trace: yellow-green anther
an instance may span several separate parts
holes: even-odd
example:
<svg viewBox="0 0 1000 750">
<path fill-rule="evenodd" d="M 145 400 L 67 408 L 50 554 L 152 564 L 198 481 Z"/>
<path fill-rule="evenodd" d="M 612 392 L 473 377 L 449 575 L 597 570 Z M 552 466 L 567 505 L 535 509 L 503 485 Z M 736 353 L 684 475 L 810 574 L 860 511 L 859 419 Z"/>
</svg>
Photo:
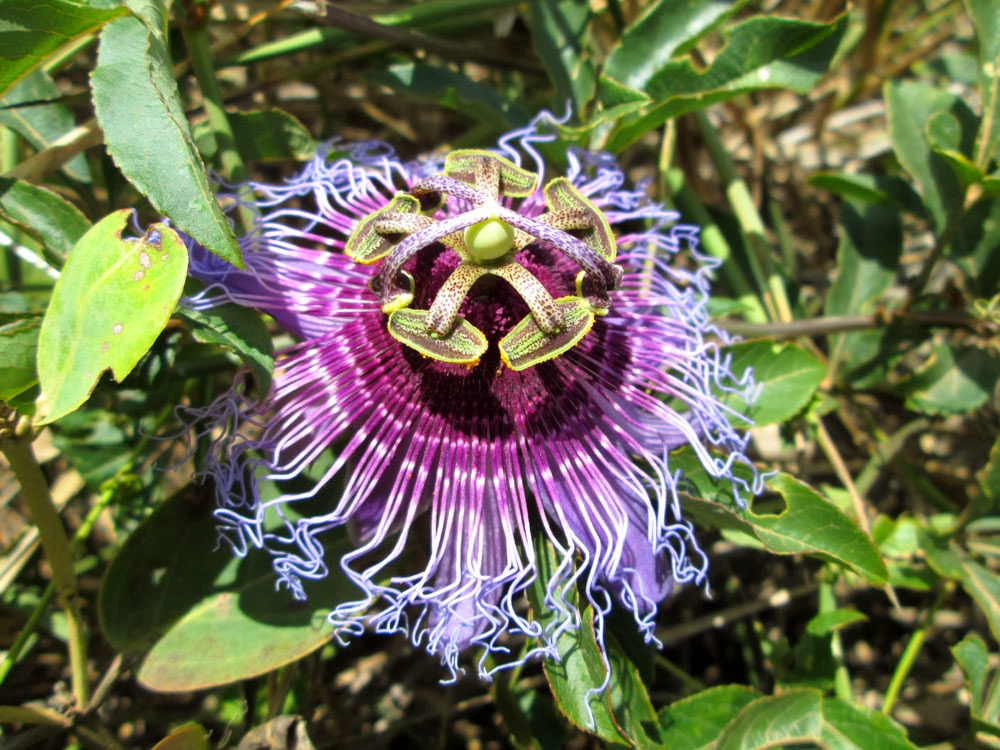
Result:
<svg viewBox="0 0 1000 750">
<path fill-rule="evenodd" d="M 369 215 L 360 221 L 345 243 L 345 253 L 358 263 L 371 264 L 387 256 L 398 242 L 399 235 L 411 233 L 430 224 L 434 220 L 420 214 L 420 203 L 416 198 L 404 193 L 397 193 L 384 208 Z"/>
<path fill-rule="evenodd" d="M 469 253 L 474 262 L 481 263 L 486 263 L 500 259 L 514 247 L 515 233 L 514 228 L 502 220 L 495 218 L 490 218 L 479 222 L 465 229 L 464 240 Z"/>
<path fill-rule="evenodd" d="M 537 175 L 521 168 L 509 160 L 485 150 L 465 149 L 452 152 L 446 157 L 445 174 L 460 181 L 473 186 L 479 191 L 494 200 L 501 196 L 519 198 L 526 197 L 535 191 L 538 181 Z"/>
<path fill-rule="evenodd" d="M 544 191 L 548 213 L 538 218 L 549 225 L 577 235 L 602 257 L 609 262 L 614 260 L 617 254 L 617 244 L 609 224 L 602 211 L 590 201 L 564 176 L 553 180 L 546 185 Z"/>
<path fill-rule="evenodd" d="M 402 309 L 391 314 L 388 321 L 388 331 L 397 340 L 425 356 L 446 363 L 474 367 L 488 348 L 488 342 L 484 334 L 467 321 L 460 318 L 456 320 L 453 329 L 445 336 L 437 336 L 430 333 L 427 326 L 428 311 L 415 309 Z"/>
<path fill-rule="evenodd" d="M 539 328 L 533 316 L 527 316 L 510 331 L 499 343 L 499 349 L 503 362 L 513 370 L 520 371 L 555 358 L 572 348 L 584 338 L 593 326 L 594 316 L 587 301 L 577 297 L 565 297 L 554 301 L 564 318 L 563 328 L 554 333 L 547 333 Z"/>
</svg>

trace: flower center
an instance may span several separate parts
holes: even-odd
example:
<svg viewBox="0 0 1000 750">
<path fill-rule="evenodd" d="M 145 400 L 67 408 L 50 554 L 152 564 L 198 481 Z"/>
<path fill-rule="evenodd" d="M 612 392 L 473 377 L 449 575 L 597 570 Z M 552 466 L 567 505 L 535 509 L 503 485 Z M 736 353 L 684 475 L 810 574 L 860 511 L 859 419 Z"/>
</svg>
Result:
<svg viewBox="0 0 1000 750">
<path fill-rule="evenodd" d="M 556 357 L 574 347 L 590 331 L 596 316 L 607 314 L 610 308 L 609 292 L 619 286 L 622 270 L 613 264 L 618 247 L 605 216 L 566 177 L 553 180 L 543 189 L 547 211 L 539 216 L 522 215 L 501 203 L 501 198 L 520 199 L 534 194 L 539 177 L 487 151 L 459 150 L 447 156 L 444 173 L 424 180 L 406 193 L 397 193 L 388 204 L 360 221 L 345 244 L 345 253 L 361 264 L 381 263 L 371 287 L 382 301 L 389 332 L 402 343 L 424 355 L 443 362 L 475 367 L 490 345 L 485 335 L 458 313 L 474 284 L 485 275 L 500 276 L 524 299 L 530 313 L 497 342 L 502 360 L 514 370 L 522 370 Z M 543 284 L 515 258 L 518 252 L 534 241 L 545 241 L 581 268 L 576 280 L 576 294 L 553 299 Z M 414 298 L 413 279 L 402 268 L 422 249 L 434 243 L 444 244 L 460 258 L 459 265 L 441 286 L 428 309 L 411 308 Z M 439 220 L 427 215 L 446 205 L 445 196 L 464 202 L 471 209 Z"/>
</svg>

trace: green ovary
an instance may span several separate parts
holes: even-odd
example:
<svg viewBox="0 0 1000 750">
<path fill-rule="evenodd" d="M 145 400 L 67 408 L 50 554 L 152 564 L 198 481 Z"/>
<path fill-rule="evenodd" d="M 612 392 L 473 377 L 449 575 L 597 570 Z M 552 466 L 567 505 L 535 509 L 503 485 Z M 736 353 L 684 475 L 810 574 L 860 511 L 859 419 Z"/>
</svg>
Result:
<svg viewBox="0 0 1000 750">
<path fill-rule="evenodd" d="M 479 222 L 467 228 L 464 235 L 466 245 L 474 261 L 480 263 L 497 260 L 507 254 L 514 245 L 515 232 L 512 226 L 497 218 L 490 218 Z"/>
</svg>

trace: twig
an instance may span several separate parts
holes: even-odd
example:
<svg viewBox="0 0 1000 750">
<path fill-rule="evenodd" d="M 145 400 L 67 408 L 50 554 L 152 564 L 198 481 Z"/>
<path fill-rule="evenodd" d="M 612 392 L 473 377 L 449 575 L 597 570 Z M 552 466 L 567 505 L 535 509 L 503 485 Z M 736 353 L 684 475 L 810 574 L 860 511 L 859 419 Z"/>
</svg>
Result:
<svg viewBox="0 0 1000 750">
<path fill-rule="evenodd" d="M 734 622 L 754 615 L 762 611 L 787 605 L 794 599 L 814 593 L 818 588 L 818 583 L 810 583 L 791 589 L 783 589 L 776 592 L 765 600 L 749 602 L 733 606 L 723 610 L 699 617 L 679 625 L 661 629 L 656 632 L 656 637 L 666 646 L 686 639 L 705 631 L 722 628 Z"/>
<path fill-rule="evenodd" d="M 954 589 L 956 585 L 954 581 L 948 581 L 944 585 L 930 608 L 924 611 L 920 623 L 911 636 L 892 676 L 881 707 L 881 714 L 890 715 L 904 683 L 910 672 L 933 624 L 934 615 Z"/>
<path fill-rule="evenodd" d="M 71 547 L 60 517 L 53 504 L 49 488 L 31 446 L 34 435 L 27 420 L 20 420 L 14 411 L 8 410 L 0 424 L 0 449 L 8 460 L 21 488 L 22 499 L 30 510 L 32 520 L 38 529 L 43 549 L 51 570 L 57 596 L 66 615 L 67 637 L 73 692 L 77 707 L 81 709 L 89 703 L 89 687 L 86 670 L 86 626 L 77 603 L 78 591 Z"/>
<path fill-rule="evenodd" d="M 814 336 L 825 336 L 854 331 L 883 328 L 897 322 L 908 322 L 920 325 L 933 326 L 981 328 L 988 331 L 999 328 L 994 323 L 964 313 L 948 311 L 928 312 L 912 311 L 882 311 L 870 314 L 831 316 L 767 323 L 752 323 L 736 320 L 722 320 L 716 324 L 732 333 L 748 339 L 766 338 L 771 339 L 784 339 Z"/>
</svg>

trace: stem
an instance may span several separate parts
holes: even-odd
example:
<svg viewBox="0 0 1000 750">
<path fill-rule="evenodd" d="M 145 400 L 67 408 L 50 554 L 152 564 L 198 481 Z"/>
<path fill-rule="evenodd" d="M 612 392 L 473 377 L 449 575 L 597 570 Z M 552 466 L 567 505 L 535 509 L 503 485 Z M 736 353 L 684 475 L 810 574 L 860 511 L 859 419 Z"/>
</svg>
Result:
<svg viewBox="0 0 1000 750">
<path fill-rule="evenodd" d="M 966 327 L 983 330 L 987 334 L 1000 333 L 1000 327 L 989 320 L 951 311 L 928 312 L 918 311 L 881 311 L 870 314 L 828 316 L 770 323 L 751 323 L 735 320 L 725 320 L 717 322 L 719 326 L 734 334 L 747 338 L 781 339 L 832 335 L 846 332 L 887 327 L 897 321 L 929 326 Z"/>
<path fill-rule="evenodd" d="M 831 639 L 830 643 L 831 653 L 836 663 L 834 678 L 834 692 L 837 697 L 847 702 L 853 702 L 853 698 L 849 673 L 845 664 L 842 638 L 839 630 L 835 630 L 830 635 Z M 821 580 L 818 593 L 819 604 L 818 609 L 820 613 L 832 612 L 838 607 L 832 582 L 825 580 Z"/>
<path fill-rule="evenodd" d="M 880 712 L 886 716 L 890 715 L 904 683 L 907 678 L 926 639 L 929 630 L 933 623 L 933 617 L 956 586 L 954 581 L 948 581 L 939 593 L 931 607 L 923 613 L 920 623 L 908 642 L 893 674 L 886 692 Z"/>
<path fill-rule="evenodd" d="M 706 145 L 723 181 L 726 193 L 747 242 L 747 259 L 771 318 L 788 322 L 793 317 L 782 278 L 772 262 L 763 222 L 755 206 L 746 182 L 739 176 L 734 163 L 725 149 L 716 129 L 711 123 L 704 111 L 698 111 L 693 114 L 700 134 Z"/>
<path fill-rule="evenodd" d="M 56 584 L 50 581 L 21 631 L 7 652 L 0 666 L 0 686 L 4 683 L 9 674 L 20 659 L 28 643 L 38 627 L 56 593 Z M 75 557 L 84 543 L 89 537 L 99 517 L 110 504 L 116 491 L 112 488 L 104 491 L 84 519 L 74 536 L 71 546 L 71 553 Z"/>
<path fill-rule="evenodd" d="M 740 266 L 731 260 L 732 250 L 718 225 L 688 185 L 684 183 L 675 194 L 675 198 L 685 217 L 701 227 L 700 241 L 701 247 L 708 255 L 721 261 L 719 270 L 735 296 L 745 309 L 744 316 L 752 323 L 762 323 L 768 319 L 768 315 L 742 273 Z M 673 175 L 668 175 L 666 185 L 671 185 Z"/>
<path fill-rule="evenodd" d="M 44 553 L 51 569 L 57 597 L 66 615 L 67 635 L 73 692 L 77 705 L 81 710 L 88 705 L 89 689 L 86 671 L 86 627 L 77 604 L 78 591 L 73 562 L 73 554 L 60 517 L 53 504 L 49 489 L 31 446 L 32 434 L 24 421 L 16 426 L 8 420 L 5 427 L 14 427 L 0 437 L 0 449 L 9 462 L 21 488 L 21 495 L 38 530 Z"/>
<path fill-rule="evenodd" d="M 211 49 L 207 34 L 203 28 L 184 25 L 183 33 L 190 53 L 193 69 L 203 97 L 203 105 L 217 144 L 217 158 L 223 174 L 230 184 L 241 184 L 247 182 L 247 171 L 239 151 L 232 127 L 225 110 L 222 95 L 215 73 Z M 239 200 L 237 211 L 237 219 L 243 234 L 248 233 L 255 223 L 255 213 L 245 201 Z M 240 197 L 250 191 L 244 187 L 238 190 Z"/>
<path fill-rule="evenodd" d="M 663 669 L 683 683 L 686 694 L 693 694 L 705 690 L 707 685 L 691 675 L 668 659 L 661 654 L 657 653 L 654 658 L 656 666 Z"/>
</svg>

